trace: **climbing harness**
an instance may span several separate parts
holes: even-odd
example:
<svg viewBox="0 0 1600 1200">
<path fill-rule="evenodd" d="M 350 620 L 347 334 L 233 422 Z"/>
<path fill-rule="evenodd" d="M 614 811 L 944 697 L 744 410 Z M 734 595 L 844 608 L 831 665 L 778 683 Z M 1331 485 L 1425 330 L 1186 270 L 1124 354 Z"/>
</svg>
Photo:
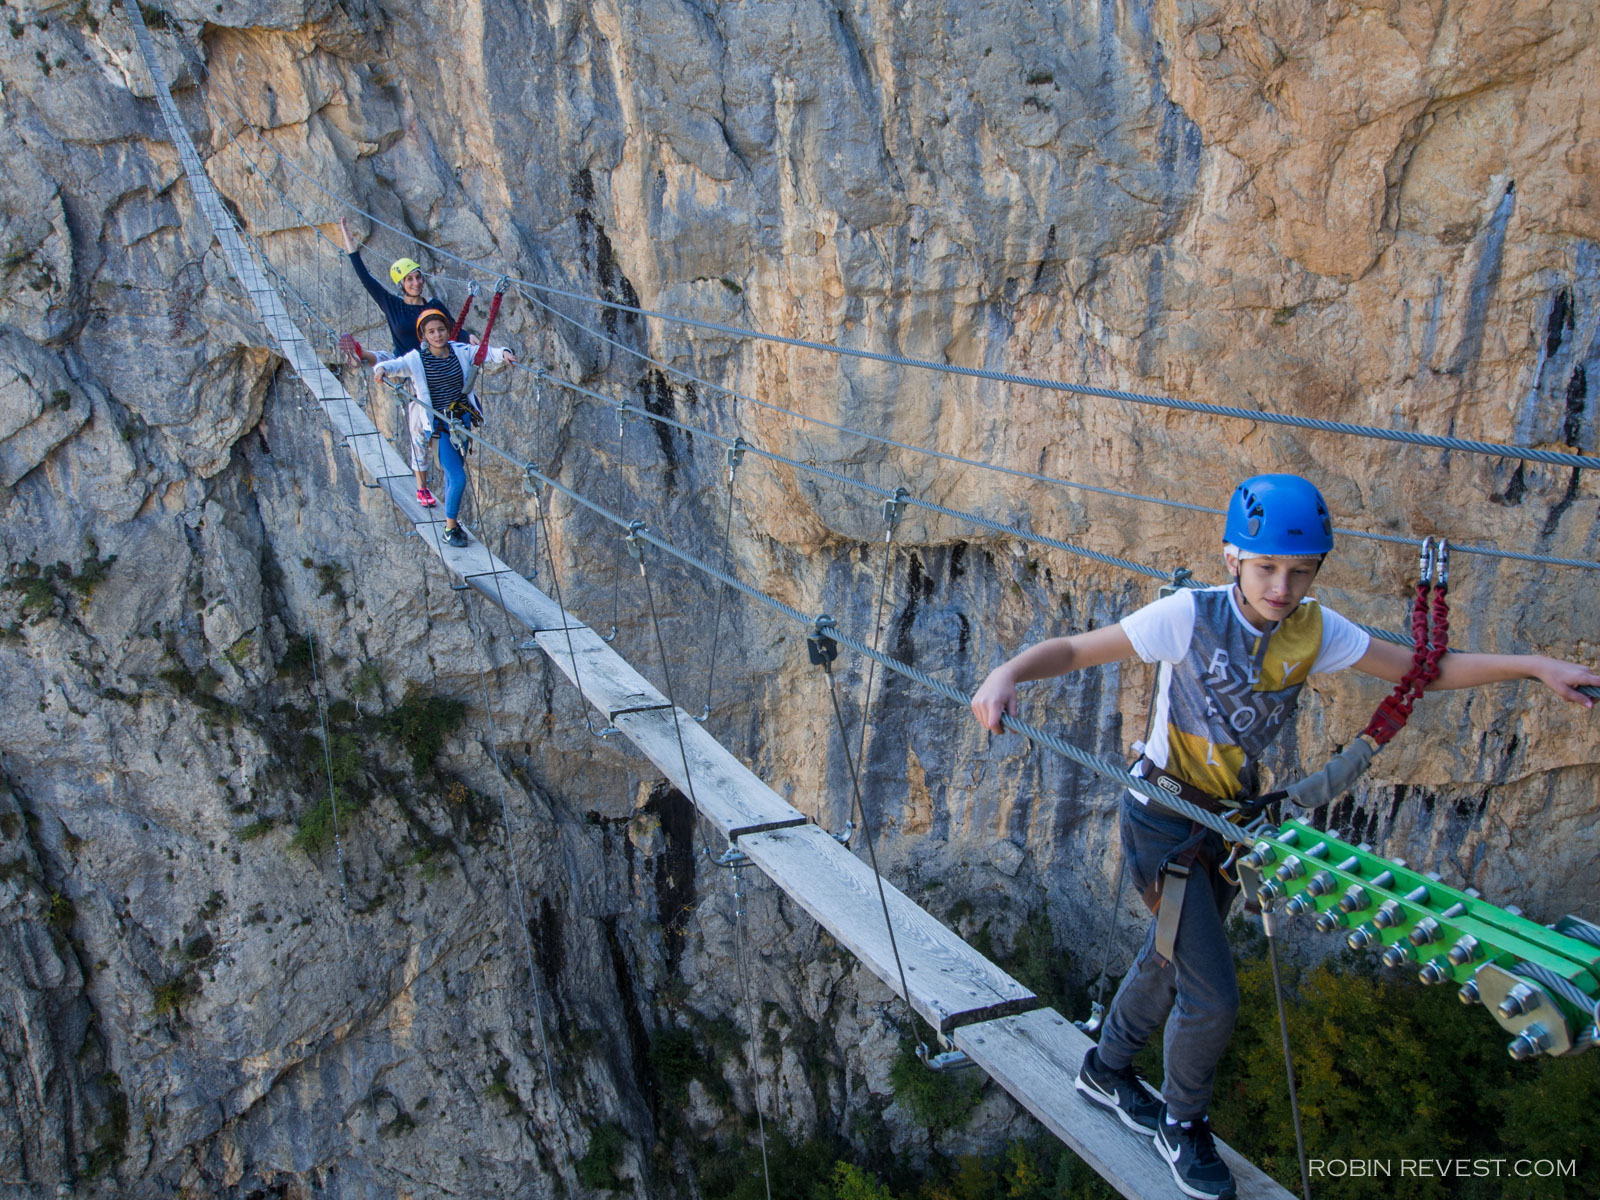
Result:
<svg viewBox="0 0 1600 1200">
<path fill-rule="evenodd" d="M 724 568 L 731 573 L 733 569 L 731 554 L 731 524 L 733 511 L 735 478 L 747 445 L 742 437 L 737 437 L 733 445 L 725 448 L 725 461 L 727 469 L 723 547 Z M 721 616 L 727 589 L 720 586 L 717 590 L 717 602 L 714 615 L 712 638 L 707 674 L 706 696 L 702 710 L 696 720 L 703 723 L 710 716 L 721 625 Z"/>
</svg>

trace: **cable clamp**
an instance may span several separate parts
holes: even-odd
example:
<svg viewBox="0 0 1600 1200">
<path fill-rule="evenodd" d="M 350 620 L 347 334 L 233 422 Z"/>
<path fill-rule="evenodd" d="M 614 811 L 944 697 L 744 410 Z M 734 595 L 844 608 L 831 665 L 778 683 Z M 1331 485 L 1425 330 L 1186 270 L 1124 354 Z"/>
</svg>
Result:
<svg viewBox="0 0 1600 1200">
<path fill-rule="evenodd" d="M 965 1053 L 957 1049 L 951 1048 L 938 1053 L 932 1053 L 926 1043 L 920 1041 L 917 1048 L 917 1056 L 929 1070 L 943 1072 L 977 1066 Z M 949 1045 L 941 1035 L 939 1043 Z"/>
<path fill-rule="evenodd" d="M 534 498 L 537 507 L 540 495 L 540 482 L 537 477 L 536 470 L 533 463 L 529 462 L 524 465 L 523 472 L 523 489 L 525 494 Z"/>
<path fill-rule="evenodd" d="M 1173 570 L 1170 581 L 1158 589 L 1160 597 L 1164 598 L 1172 595 L 1191 586 L 1192 573 L 1187 567 L 1179 567 Z"/>
<path fill-rule="evenodd" d="M 910 494 L 906 487 L 901 486 L 896 488 L 893 498 L 884 501 L 882 509 L 884 519 L 888 530 L 892 531 L 900 522 L 905 503 Z"/>
<path fill-rule="evenodd" d="M 731 487 L 733 483 L 736 471 L 741 463 L 748 444 L 742 436 L 736 438 L 733 444 L 725 449 L 725 460 L 728 470 L 728 481 Z"/>
<path fill-rule="evenodd" d="M 855 831 L 855 825 L 852 819 L 847 819 L 847 823 L 842 832 L 838 833 L 829 832 L 829 836 L 842 845 L 848 846 L 852 838 Z"/>
<path fill-rule="evenodd" d="M 838 652 L 838 643 L 829 631 L 836 628 L 836 624 L 829 614 L 822 614 L 815 619 L 813 633 L 807 637 L 808 659 L 812 665 L 828 666 L 837 659 Z"/>
<path fill-rule="evenodd" d="M 713 856 L 711 849 L 707 847 L 705 852 L 715 865 L 726 868 L 737 868 L 749 865 L 751 860 L 734 844 L 730 842 L 724 852 L 719 856 Z"/>
<path fill-rule="evenodd" d="M 645 543 L 644 538 L 639 535 L 648 528 L 645 522 L 638 520 L 632 520 L 629 525 L 629 531 L 625 537 L 631 554 L 640 565 L 642 573 L 644 569 L 643 547 Z"/>
</svg>

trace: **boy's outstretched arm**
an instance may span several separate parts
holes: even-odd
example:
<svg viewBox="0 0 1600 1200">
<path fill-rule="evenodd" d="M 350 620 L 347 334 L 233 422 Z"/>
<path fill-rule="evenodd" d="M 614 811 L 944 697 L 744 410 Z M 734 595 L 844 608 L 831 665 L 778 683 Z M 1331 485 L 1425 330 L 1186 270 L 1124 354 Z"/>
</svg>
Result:
<svg viewBox="0 0 1600 1200">
<path fill-rule="evenodd" d="M 1121 660 L 1135 655 L 1135 648 L 1120 625 L 1110 625 L 1073 636 L 1049 639 L 1027 648 L 991 672 L 972 699 L 971 708 L 979 723 L 992 732 L 1001 733 L 1001 714 L 1017 715 L 1016 684 L 1024 682 L 1052 678 L 1077 670 Z"/>
<path fill-rule="evenodd" d="M 1425 690 L 1432 691 L 1468 688 L 1497 682 L 1536 678 L 1565 700 L 1592 708 L 1595 702 L 1575 689 L 1579 686 L 1600 686 L 1600 675 L 1582 665 L 1539 655 L 1504 655 L 1448 651 L 1440 661 L 1440 675 Z M 1353 665 L 1357 671 L 1397 684 L 1410 667 L 1412 651 L 1400 646 L 1373 639 L 1366 654 Z"/>
</svg>

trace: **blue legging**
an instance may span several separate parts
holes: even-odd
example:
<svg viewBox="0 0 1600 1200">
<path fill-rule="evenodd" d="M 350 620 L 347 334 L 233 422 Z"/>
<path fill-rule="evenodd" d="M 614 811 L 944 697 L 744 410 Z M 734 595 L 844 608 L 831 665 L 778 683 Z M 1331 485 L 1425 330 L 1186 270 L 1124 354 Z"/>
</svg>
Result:
<svg viewBox="0 0 1600 1200">
<path fill-rule="evenodd" d="M 448 431 L 436 426 L 434 436 L 439 442 L 438 458 L 446 479 L 445 500 L 445 514 L 447 518 L 456 519 L 459 513 L 466 486 L 466 472 L 464 459 L 451 440 Z"/>
</svg>

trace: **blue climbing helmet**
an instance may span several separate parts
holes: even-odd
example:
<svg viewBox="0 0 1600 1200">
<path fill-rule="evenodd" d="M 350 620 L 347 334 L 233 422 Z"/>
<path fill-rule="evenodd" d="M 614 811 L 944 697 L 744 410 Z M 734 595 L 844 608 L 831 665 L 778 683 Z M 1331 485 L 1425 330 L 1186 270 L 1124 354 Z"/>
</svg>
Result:
<svg viewBox="0 0 1600 1200">
<path fill-rule="evenodd" d="M 1317 488 L 1303 477 L 1291 474 L 1263 474 L 1244 480 L 1234 492 L 1227 510 L 1224 541 L 1254 554 L 1297 556 L 1319 556 L 1328 554 L 1333 548 L 1333 530 L 1327 505 Z"/>
</svg>

